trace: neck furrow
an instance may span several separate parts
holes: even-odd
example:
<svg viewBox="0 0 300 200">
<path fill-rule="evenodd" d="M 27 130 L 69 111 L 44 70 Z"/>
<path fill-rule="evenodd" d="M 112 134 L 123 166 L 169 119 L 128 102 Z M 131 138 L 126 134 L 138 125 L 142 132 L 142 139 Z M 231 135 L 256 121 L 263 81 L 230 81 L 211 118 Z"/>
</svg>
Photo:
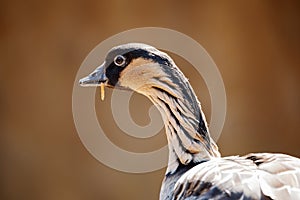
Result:
<svg viewBox="0 0 300 200">
<path fill-rule="evenodd" d="M 175 96 L 171 93 L 161 88 L 153 87 L 152 90 L 151 95 L 147 95 L 156 106 L 161 114 L 164 122 L 169 148 L 169 160 L 167 173 L 174 173 L 179 165 L 187 165 L 191 163 L 198 163 L 204 160 L 208 160 L 214 157 L 220 157 L 217 146 L 210 137 L 205 118 L 200 105 L 195 96 L 186 98 L 182 96 Z M 193 91 L 191 89 L 191 95 L 194 95 Z M 180 92 L 174 92 L 174 94 L 180 94 Z"/>
</svg>

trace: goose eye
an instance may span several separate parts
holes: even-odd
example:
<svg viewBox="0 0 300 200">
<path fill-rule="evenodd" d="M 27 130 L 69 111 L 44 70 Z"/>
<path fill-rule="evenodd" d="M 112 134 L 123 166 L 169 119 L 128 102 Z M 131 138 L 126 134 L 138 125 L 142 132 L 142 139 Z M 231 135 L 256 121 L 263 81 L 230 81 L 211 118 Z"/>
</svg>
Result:
<svg viewBox="0 0 300 200">
<path fill-rule="evenodd" d="M 124 65 L 125 61 L 125 57 L 121 55 L 117 55 L 114 59 L 114 61 L 115 65 L 120 66 Z"/>
</svg>

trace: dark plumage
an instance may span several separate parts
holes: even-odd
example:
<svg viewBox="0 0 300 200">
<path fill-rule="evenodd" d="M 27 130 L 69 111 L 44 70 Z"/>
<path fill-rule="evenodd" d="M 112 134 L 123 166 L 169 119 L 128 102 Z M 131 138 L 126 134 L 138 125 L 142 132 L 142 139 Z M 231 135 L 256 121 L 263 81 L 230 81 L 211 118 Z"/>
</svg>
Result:
<svg viewBox="0 0 300 200">
<path fill-rule="evenodd" d="M 146 96 L 154 103 L 162 115 L 165 126 L 169 149 L 169 159 L 168 166 L 161 190 L 160 199 L 164 200 L 175 199 L 193 200 L 198 199 L 288 199 L 300 199 L 300 159 L 291 156 L 282 154 L 259 153 L 242 156 L 221 157 L 216 144 L 210 136 L 205 117 L 202 111 L 201 106 L 189 82 L 170 57 L 166 54 L 148 45 L 132 43 L 115 47 L 108 52 L 104 63 L 88 76 L 80 80 L 80 84 L 84 86 L 94 86 L 103 85 L 116 88 L 133 90 Z"/>
</svg>

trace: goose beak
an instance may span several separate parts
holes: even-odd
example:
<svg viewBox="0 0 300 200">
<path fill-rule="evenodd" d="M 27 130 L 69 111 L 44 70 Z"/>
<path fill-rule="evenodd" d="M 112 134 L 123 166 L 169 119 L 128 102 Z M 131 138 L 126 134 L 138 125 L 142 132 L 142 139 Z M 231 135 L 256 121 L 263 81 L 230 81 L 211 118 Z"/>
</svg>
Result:
<svg viewBox="0 0 300 200">
<path fill-rule="evenodd" d="M 98 67 L 89 75 L 81 79 L 80 78 L 79 84 L 82 86 L 99 86 L 106 82 L 107 80 L 107 78 L 104 71 L 104 64 L 106 63 L 104 63 Z"/>
</svg>

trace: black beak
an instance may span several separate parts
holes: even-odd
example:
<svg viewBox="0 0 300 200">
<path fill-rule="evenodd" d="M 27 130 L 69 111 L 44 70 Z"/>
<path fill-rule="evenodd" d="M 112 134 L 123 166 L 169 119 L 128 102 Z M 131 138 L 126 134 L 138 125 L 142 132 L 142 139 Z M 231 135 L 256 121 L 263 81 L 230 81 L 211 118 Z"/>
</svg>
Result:
<svg viewBox="0 0 300 200">
<path fill-rule="evenodd" d="M 107 78 L 104 71 L 104 63 L 98 67 L 89 75 L 88 76 L 81 79 L 80 78 L 79 84 L 82 86 L 98 86 L 102 83 L 106 82 L 107 80 Z"/>
</svg>

